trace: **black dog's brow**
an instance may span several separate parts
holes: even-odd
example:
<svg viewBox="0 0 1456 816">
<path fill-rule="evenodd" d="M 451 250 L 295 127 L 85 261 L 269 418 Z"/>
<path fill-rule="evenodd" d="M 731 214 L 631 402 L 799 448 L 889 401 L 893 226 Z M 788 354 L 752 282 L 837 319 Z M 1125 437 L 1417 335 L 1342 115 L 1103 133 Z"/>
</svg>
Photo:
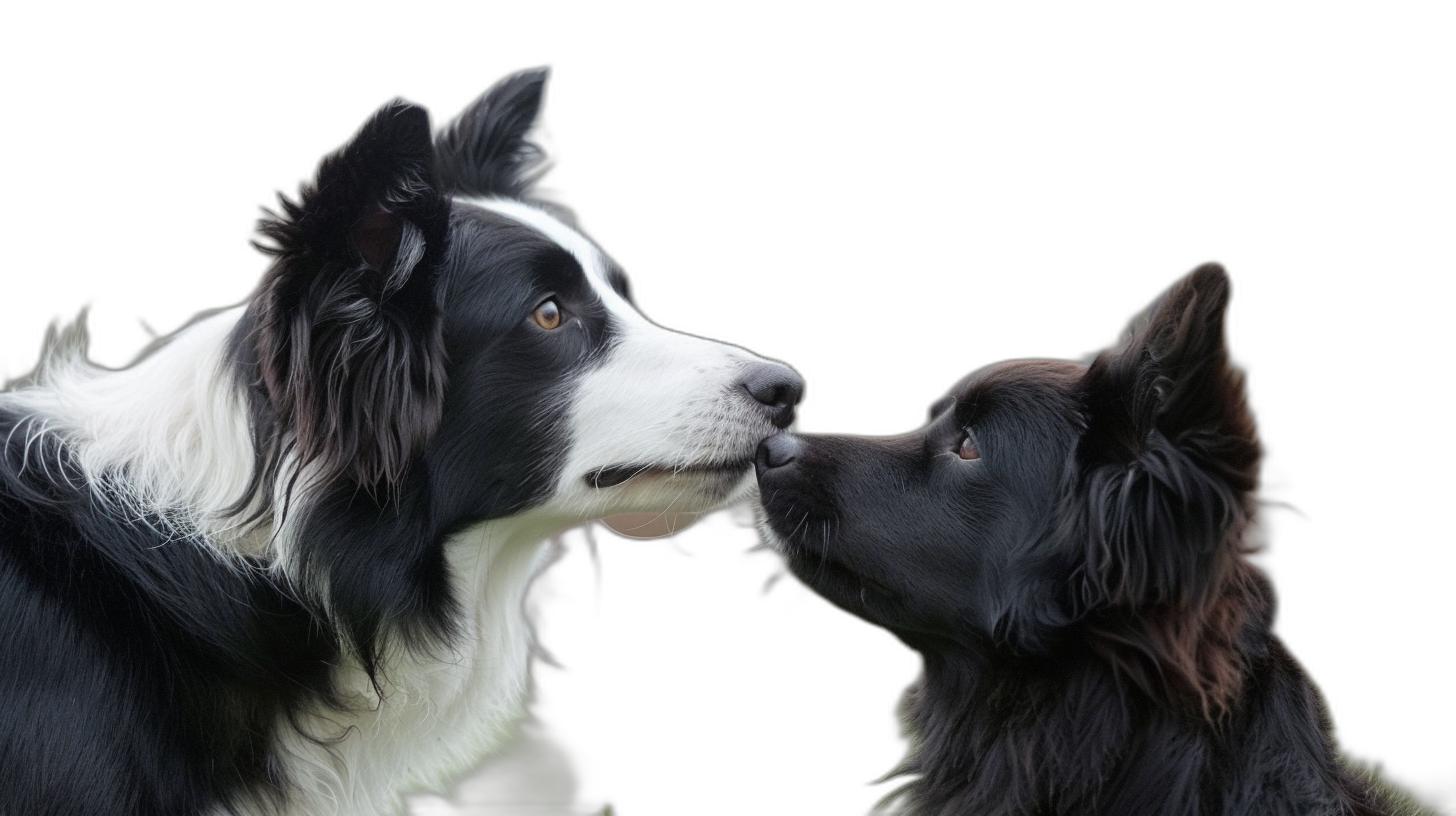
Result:
<svg viewBox="0 0 1456 816">
<path fill-rule="evenodd" d="M 962 425 L 968 425 L 977 418 L 981 410 L 983 390 L 979 387 L 956 398 L 956 408 L 958 420 Z"/>
<path fill-rule="evenodd" d="M 930 406 L 929 413 L 929 418 L 933 419 L 940 414 L 952 406 L 955 402 L 955 396 L 948 395 L 938 400 Z"/>
</svg>

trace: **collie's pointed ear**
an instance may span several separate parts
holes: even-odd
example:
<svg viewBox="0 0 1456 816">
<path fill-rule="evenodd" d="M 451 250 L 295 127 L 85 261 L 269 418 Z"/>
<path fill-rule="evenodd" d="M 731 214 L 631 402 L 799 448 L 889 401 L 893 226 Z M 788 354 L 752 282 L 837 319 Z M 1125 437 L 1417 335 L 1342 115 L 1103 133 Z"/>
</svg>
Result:
<svg viewBox="0 0 1456 816">
<path fill-rule="evenodd" d="M 1220 554 L 1238 552 L 1244 527 L 1252 515 L 1252 493 L 1257 485 L 1260 450 L 1245 396 L 1243 374 L 1229 363 L 1223 326 L 1231 288 L 1223 268 L 1209 263 L 1180 280 L 1130 325 L 1122 344 L 1095 357 L 1082 381 L 1086 427 L 1078 448 L 1080 505 L 1087 514 L 1082 606 L 1196 601 L 1213 583 L 1210 572 Z"/>
<path fill-rule="evenodd" d="M 271 412 L 267 459 L 276 471 L 281 455 L 289 451 L 314 481 L 346 479 L 368 490 L 394 483 L 440 420 L 444 386 L 444 356 L 436 277 L 447 250 L 450 209 L 436 178 L 429 120 L 425 110 L 398 100 L 380 109 L 345 147 L 322 162 L 314 182 L 303 187 L 299 202 L 282 199 L 282 214 L 263 220 L 259 232 L 272 243 L 258 247 L 276 258 L 250 305 L 249 352 L 256 365 L 255 387 L 265 393 Z"/>
<path fill-rule="evenodd" d="M 440 176 L 449 188 L 469 195 L 522 197 L 542 174 L 543 150 L 525 139 L 538 115 L 549 70 L 543 67 L 519 72 L 503 79 L 481 96 L 440 133 L 436 141 L 436 153 Z"/>
</svg>

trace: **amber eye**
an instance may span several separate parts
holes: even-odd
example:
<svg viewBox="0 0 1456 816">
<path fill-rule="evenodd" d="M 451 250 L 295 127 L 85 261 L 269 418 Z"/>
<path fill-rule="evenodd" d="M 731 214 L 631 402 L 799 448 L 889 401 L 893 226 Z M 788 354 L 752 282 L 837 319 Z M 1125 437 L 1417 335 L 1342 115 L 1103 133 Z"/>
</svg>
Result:
<svg viewBox="0 0 1456 816">
<path fill-rule="evenodd" d="M 961 442 L 957 450 L 957 454 L 964 460 L 974 460 L 980 458 L 980 452 L 974 441 L 968 433 L 962 437 Z"/>
<path fill-rule="evenodd" d="M 548 330 L 553 330 L 561 326 L 562 318 L 560 308 L 555 299 L 548 299 L 537 306 L 533 314 L 534 321 L 542 328 Z"/>
</svg>

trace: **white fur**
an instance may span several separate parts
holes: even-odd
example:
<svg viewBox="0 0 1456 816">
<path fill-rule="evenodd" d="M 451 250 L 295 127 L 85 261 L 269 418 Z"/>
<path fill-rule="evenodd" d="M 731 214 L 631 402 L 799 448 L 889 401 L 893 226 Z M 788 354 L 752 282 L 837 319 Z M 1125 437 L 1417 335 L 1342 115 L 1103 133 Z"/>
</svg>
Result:
<svg viewBox="0 0 1456 816">
<path fill-rule="evenodd" d="M 399 648 L 388 654 L 383 698 L 377 696 L 366 675 L 356 665 L 344 668 L 338 679 L 353 710 L 316 709 L 303 718 L 303 732 L 318 742 L 285 727 L 284 752 L 297 791 L 288 813 L 339 816 L 381 816 L 400 812 L 404 792 L 441 789 L 509 742 L 525 705 L 533 637 L 523 608 L 526 591 L 533 576 L 547 563 L 549 528 L 519 517 L 476 526 L 452 538 L 446 548 L 456 596 L 467 614 L 461 624 L 461 638 L 440 653 L 414 654 Z M 262 807 L 244 813 L 264 816 L 272 812 Z"/>
<path fill-rule="evenodd" d="M 119 510 L 137 516 L 153 513 L 172 523 L 177 533 L 200 531 L 219 554 L 234 554 L 245 545 L 244 533 L 224 511 L 242 495 L 253 467 L 253 449 L 242 397 L 222 366 L 226 337 L 241 316 L 240 306 L 201 319 L 167 340 L 164 345 L 129 368 L 118 370 L 105 369 L 85 360 L 83 347 L 66 348 L 61 356 L 44 360 L 32 385 L 0 395 L 0 402 L 30 417 L 26 431 L 58 434 L 74 451 L 82 475 L 90 482 L 114 487 L 127 506 Z"/>
</svg>

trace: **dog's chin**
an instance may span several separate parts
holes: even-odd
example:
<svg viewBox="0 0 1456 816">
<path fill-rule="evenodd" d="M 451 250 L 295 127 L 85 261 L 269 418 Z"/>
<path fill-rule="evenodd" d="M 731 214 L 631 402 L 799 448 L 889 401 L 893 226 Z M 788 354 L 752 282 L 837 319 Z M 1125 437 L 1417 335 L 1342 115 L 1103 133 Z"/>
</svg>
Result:
<svg viewBox="0 0 1456 816">
<path fill-rule="evenodd" d="M 616 514 L 602 519 L 603 524 L 621 536 L 636 539 L 652 539 L 672 535 L 694 524 L 704 514 L 696 512 L 669 512 L 649 513 L 645 512 Z"/>
<path fill-rule="evenodd" d="M 673 534 L 689 526 L 704 514 L 745 498 L 755 485 L 752 463 L 745 461 L 737 463 L 671 467 L 664 466 L 623 465 L 597 469 L 588 474 L 585 480 L 590 489 L 608 499 L 616 510 L 603 519 L 607 527 L 622 535 L 633 538 L 654 538 Z"/>
<path fill-rule="evenodd" d="M 832 556 L 829 549 L 835 543 L 825 540 L 816 545 L 792 535 L 786 536 L 779 534 L 766 514 L 759 508 L 760 531 L 766 544 L 781 555 L 789 569 L 803 584 L 838 607 L 871 623 L 893 630 L 898 619 L 898 611 L 902 604 L 896 593 L 882 583 L 847 566 Z"/>
</svg>

